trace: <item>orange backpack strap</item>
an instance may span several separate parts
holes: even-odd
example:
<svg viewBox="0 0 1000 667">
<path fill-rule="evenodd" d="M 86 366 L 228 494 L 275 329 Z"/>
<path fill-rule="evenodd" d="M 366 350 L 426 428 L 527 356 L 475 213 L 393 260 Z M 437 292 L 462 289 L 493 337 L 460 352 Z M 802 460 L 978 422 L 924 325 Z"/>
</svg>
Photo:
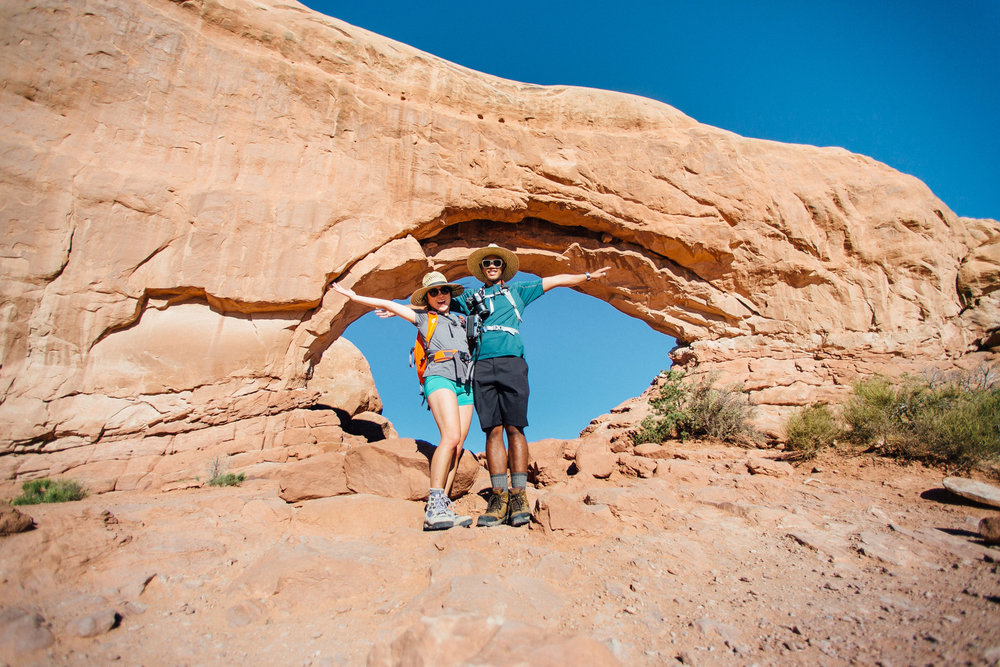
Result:
<svg viewBox="0 0 1000 667">
<path fill-rule="evenodd" d="M 437 313 L 428 313 L 428 331 L 426 339 L 418 330 L 416 341 L 413 352 L 413 358 L 419 381 L 422 385 L 424 381 L 424 373 L 430 360 L 427 353 L 428 342 L 432 339 L 437 324 L 438 318 Z"/>
</svg>

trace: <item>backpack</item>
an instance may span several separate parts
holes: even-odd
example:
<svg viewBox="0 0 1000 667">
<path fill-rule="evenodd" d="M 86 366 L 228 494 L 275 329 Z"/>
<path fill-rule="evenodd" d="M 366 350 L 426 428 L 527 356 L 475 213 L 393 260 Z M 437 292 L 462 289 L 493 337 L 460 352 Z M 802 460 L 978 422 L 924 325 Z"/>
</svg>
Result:
<svg viewBox="0 0 1000 667">
<path fill-rule="evenodd" d="M 432 337 L 436 328 L 438 317 L 437 313 L 432 312 L 428 314 L 428 335 L 426 341 L 419 330 L 416 335 L 416 339 L 414 347 L 411 353 L 411 366 L 415 366 L 419 382 L 422 386 L 424 383 L 424 375 L 427 366 L 430 360 L 427 351 L 427 344 Z"/>
<path fill-rule="evenodd" d="M 411 368 L 415 366 L 420 386 L 424 385 L 424 374 L 428 364 L 432 361 L 445 361 L 455 357 L 459 350 L 439 350 L 429 354 L 427 350 L 429 342 L 433 337 L 438 321 L 438 314 L 434 312 L 428 312 L 428 332 L 426 340 L 418 329 L 414 347 L 410 354 L 411 362 Z"/>
</svg>

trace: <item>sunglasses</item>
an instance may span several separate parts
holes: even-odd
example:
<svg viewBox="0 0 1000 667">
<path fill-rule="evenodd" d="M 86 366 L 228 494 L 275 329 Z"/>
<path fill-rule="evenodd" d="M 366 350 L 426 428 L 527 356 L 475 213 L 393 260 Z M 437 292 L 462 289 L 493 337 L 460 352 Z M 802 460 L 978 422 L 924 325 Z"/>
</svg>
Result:
<svg viewBox="0 0 1000 667">
<path fill-rule="evenodd" d="M 440 294 L 447 294 L 450 296 L 452 293 L 450 288 L 446 287 L 442 287 L 440 288 L 436 287 L 429 289 L 426 293 L 426 295 L 432 297 L 436 297 Z"/>
<path fill-rule="evenodd" d="M 486 259 L 481 261 L 481 266 L 484 268 L 489 268 L 493 267 L 498 268 L 503 268 L 504 264 L 503 260 L 499 259 Z"/>
</svg>

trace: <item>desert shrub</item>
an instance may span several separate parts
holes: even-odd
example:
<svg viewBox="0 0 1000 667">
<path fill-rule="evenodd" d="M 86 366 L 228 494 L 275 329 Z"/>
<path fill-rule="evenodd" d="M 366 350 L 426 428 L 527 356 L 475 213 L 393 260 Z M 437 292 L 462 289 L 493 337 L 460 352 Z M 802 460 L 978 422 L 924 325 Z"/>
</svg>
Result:
<svg viewBox="0 0 1000 667">
<path fill-rule="evenodd" d="M 209 480 L 208 484 L 214 486 L 239 486 L 245 479 L 245 474 L 224 473 L 226 465 L 221 459 L 217 458 L 212 461 L 209 467 L 209 472 L 208 476 Z"/>
<path fill-rule="evenodd" d="M 226 474 L 217 475 L 210 480 L 209 484 L 213 486 L 239 486 L 245 479 L 245 473 L 240 473 L 236 474 L 232 473 L 224 473 Z"/>
<path fill-rule="evenodd" d="M 78 482 L 71 480 L 55 480 L 45 478 L 26 482 L 22 484 L 22 494 L 11 501 L 11 505 L 27 505 L 45 503 L 55 503 L 79 500 L 86 496 L 86 491 Z"/>
<path fill-rule="evenodd" d="M 844 419 L 849 428 L 849 439 L 887 455 L 970 468 L 982 462 L 1000 460 L 1000 388 L 989 372 L 977 371 L 973 373 L 945 378 L 918 379 L 906 376 L 894 381 L 880 375 L 857 383 L 843 411 Z"/>
<path fill-rule="evenodd" d="M 941 463 L 948 463 L 967 470 L 981 462 L 1000 460 L 1000 388 L 964 390 L 955 385 L 947 385 L 941 388 L 930 390 L 919 410 L 912 416 L 909 430 L 911 434 L 905 454 L 911 457 Z"/>
<path fill-rule="evenodd" d="M 727 441 L 756 440 L 758 436 L 750 421 L 754 415 L 755 409 L 745 394 L 734 387 L 715 388 L 717 376 L 713 374 L 701 378 L 690 386 L 684 405 L 685 416 L 678 423 L 681 437 L 710 437 Z"/>
<path fill-rule="evenodd" d="M 649 402 L 654 414 L 646 417 L 640 425 L 640 430 L 632 437 L 636 445 L 646 442 L 658 443 L 674 436 L 677 423 L 684 418 L 683 403 L 687 390 L 682 383 L 684 373 L 675 369 L 660 372 L 664 378 L 658 390 Z"/>
<path fill-rule="evenodd" d="M 811 458 L 820 450 L 832 445 L 840 435 L 842 430 L 834 413 L 830 406 L 824 403 L 818 403 L 801 409 L 790 416 L 786 423 L 786 448 L 795 452 L 802 458 Z"/>
<path fill-rule="evenodd" d="M 670 437 L 685 439 L 699 437 L 711 437 L 729 441 L 745 439 L 756 439 L 757 435 L 750 422 L 754 409 L 745 395 L 733 388 L 715 388 L 717 376 L 711 375 L 690 383 L 683 382 L 685 375 L 682 371 L 671 369 L 664 372 L 664 377 L 657 393 L 649 400 L 654 414 L 644 419 L 633 439 L 636 444 L 644 442 L 661 442 Z"/>
<path fill-rule="evenodd" d="M 875 443 L 885 450 L 888 446 L 890 441 L 898 435 L 901 400 L 892 381 L 886 377 L 878 375 L 855 383 L 851 397 L 843 408 L 843 418 L 849 429 L 848 436 L 853 442 L 864 445 Z"/>
<path fill-rule="evenodd" d="M 674 436 L 674 429 L 666 424 L 666 422 L 653 416 L 647 416 L 641 423 L 639 429 L 633 436 L 633 443 L 637 445 L 644 443 L 660 443 Z"/>
</svg>

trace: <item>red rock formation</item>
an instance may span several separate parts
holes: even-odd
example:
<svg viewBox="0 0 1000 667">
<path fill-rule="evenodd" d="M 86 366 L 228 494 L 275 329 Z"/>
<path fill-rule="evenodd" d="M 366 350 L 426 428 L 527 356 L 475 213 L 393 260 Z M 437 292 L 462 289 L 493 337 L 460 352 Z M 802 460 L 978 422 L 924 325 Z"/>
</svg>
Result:
<svg viewBox="0 0 1000 667">
<path fill-rule="evenodd" d="M 118 0 L 8 2 L 0 11 L 0 59 L 4 64 L 0 172 L 4 198 L 0 244 L 0 452 L 52 452 L 51 457 L 2 457 L 3 476 L 86 468 L 113 488 L 141 483 L 164 455 L 176 455 L 171 475 L 191 474 L 207 455 L 252 454 L 280 445 L 321 445 L 307 428 L 339 429 L 339 417 L 311 415 L 308 428 L 291 423 L 324 392 L 307 382 L 358 310 L 327 288 L 331 280 L 401 298 L 430 265 L 458 277 L 468 248 L 493 241 L 518 250 L 525 270 L 543 274 L 612 266 L 609 281 L 580 288 L 679 340 L 676 361 L 700 373 L 714 368 L 747 385 L 770 427 L 791 407 L 836 394 L 857 374 L 978 363 L 975 353 L 995 359 L 1000 311 L 1000 223 L 958 217 L 919 180 L 846 150 L 752 140 L 703 125 L 661 102 L 598 90 L 527 85 L 474 72 L 289 2 Z"/>
</svg>

